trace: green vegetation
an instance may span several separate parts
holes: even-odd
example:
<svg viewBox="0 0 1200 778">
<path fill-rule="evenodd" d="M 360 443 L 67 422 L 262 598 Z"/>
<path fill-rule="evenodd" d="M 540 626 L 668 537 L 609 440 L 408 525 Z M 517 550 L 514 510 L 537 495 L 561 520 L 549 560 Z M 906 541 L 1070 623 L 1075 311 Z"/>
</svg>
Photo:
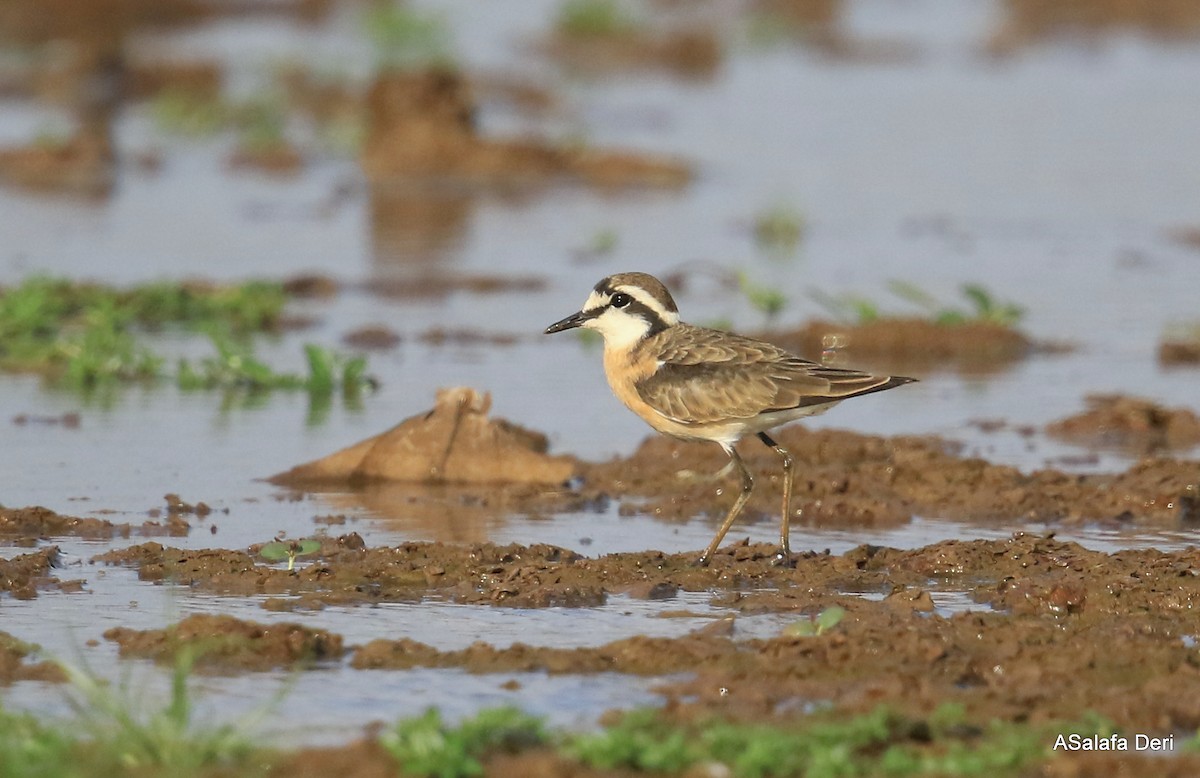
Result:
<svg viewBox="0 0 1200 778">
<path fill-rule="evenodd" d="M 566 0 L 559 8 L 555 23 L 555 29 L 561 35 L 578 38 L 619 36 L 634 31 L 637 26 L 636 21 L 628 14 L 617 0 Z"/>
<path fill-rule="evenodd" d="M 156 768 L 168 775 L 188 775 L 208 766 L 242 761 L 250 753 L 251 745 L 245 721 L 207 727 L 197 726 L 193 720 L 193 705 L 188 688 L 188 679 L 197 657 L 196 652 L 184 649 L 177 652 L 171 679 L 171 696 L 164 707 L 146 712 L 143 701 L 133 699 L 129 693 L 116 691 L 86 670 L 63 664 L 70 682 L 81 698 L 75 702 L 76 715 L 82 728 L 100 748 L 89 757 L 129 770 Z"/>
<path fill-rule="evenodd" d="M 238 112 L 237 120 L 238 130 L 238 147 L 249 152 L 256 153 L 274 150 L 286 145 L 285 133 L 287 118 L 285 107 L 279 100 L 268 97 L 259 97 L 244 104 Z"/>
<path fill-rule="evenodd" d="M 980 284 L 968 283 L 961 286 L 960 291 L 968 304 L 966 309 L 947 306 L 930 294 L 914 284 L 893 279 L 889 284 L 889 289 L 898 296 L 916 304 L 925 309 L 933 320 L 940 324 L 954 325 L 969 322 L 986 322 L 1008 327 L 1018 324 L 1025 312 L 1023 307 L 1008 301 L 1002 302 L 994 298 L 990 292 Z"/>
<path fill-rule="evenodd" d="M 407 70 L 431 67 L 451 67 L 453 63 L 450 28 L 441 16 L 418 12 L 395 2 L 382 2 L 373 6 L 364 16 L 364 26 L 375 47 L 378 64 L 382 69 Z"/>
<path fill-rule="evenodd" d="M 784 632 L 789 635 L 805 637 L 815 637 L 820 636 L 834 627 L 842 621 L 845 615 L 845 609 L 839 606 L 831 606 L 810 619 L 803 619 L 789 626 Z"/>
<path fill-rule="evenodd" d="M 542 720 L 510 707 L 484 710 L 455 727 L 447 726 L 436 709 L 429 709 L 419 717 L 403 720 L 380 736 L 380 743 L 400 764 L 405 774 L 425 778 L 462 778 L 484 774 L 480 758 L 497 751 L 515 752 L 543 744 L 548 739 Z"/>
<path fill-rule="evenodd" d="M 286 541 L 277 538 L 276 540 L 263 546 L 259 551 L 259 555 L 270 561 L 280 561 L 287 559 L 287 570 L 291 573 L 295 568 L 295 562 L 297 557 L 310 555 L 320 550 L 321 546 L 319 541 L 312 539 L 305 539 Z"/>
<path fill-rule="evenodd" d="M 223 129 L 229 121 L 232 111 L 231 107 L 220 100 L 188 90 L 164 89 L 155 96 L 151 104 L 151 112 L 159 128 L 164 132 L 195 137 L 211 136 Z"/>
<path fill-rule="evenodd" d="M 794 208 L 780 205 L 763 210 L 754 217 L 753 228 L 753 235 L 756 243 L 762 250 L 774 253 L 790 254 L 795 251 L 804 236 L 805 222 L 803 214 Z"/>
<path fill-rule="evenodd" d="M 789 727 L 714 721 L 692 727 L 666 723 L 656 711 L 634 711 L 599 734 L 575 736 L 565 748 L 585 764 L 604 769 L 630 768 L 641 771 L 680 772 L 700 763 L 719 763 L 741 778 L 800 776 L 808 778 L 867 776 L 971 775 L 1011 775 L 1049 755 L 1054 734 L 1074 732 L 1093 734 L 1113 731 L 1109 723 L 1094 718 L 1072 726 L 1059 723 L 1036 727 L 997 722 L 982 726 L 969 723 L 961 707 L 946 703 L 926 720 L 908 718 L 882 708 L 846 719 L 827 714 L 813 715 Z"/>
<path fill-rule="evenodd" d="M 1013 776 L 1053 757 L 1052 746 L 1057 734 L 1112 735 L 1112 724 L 1091 714 L 1078 722 L 1013 723 L 971 721 L 960 704 L 946 703 L 927 717 L 905 715 L 881 706 L 865 714 L 847 715 L 828 710 L 778 723 L 758 724 L 710 719 L 681 724 L 655 709 L 634 710 L 597 732 L 573 733 L 548 731 L 543 720 L 511 707 L 484 710 L 452 727 L 435 708 L 397 723 L 379 734 L 379 743 L 405 775 L 427 778 L 465 778 L 484 774 L 484 762 L 496 754 L 549 750 L 597 769 L 679 774 L 696 767 L 741 778 L 854 778 L 858 776 Z M 131 774 L 152 776 L 260 774 L 273 755 L 252 746 L 254 720 L 211 726 L 197 726 L 187 682 L 196 654 L 180 651 L 172 674 L 171 697 L 163 707 L 150 709 L 81 670 L 65 667 L 79 698 L 75 708 L 79 726 L 52 726 L 34 717 L 0 710 L 0 775 L 10 778 L 88 777 Z"/>
<path fill-rule="evenodd" d="M 279 328 L 286 296 L 280 285 L 258 282 L 229 285 L 151 283 L 126 289 L 36 276 L 0 293 L 0 371 L 39 373 L 58 386 L 86 392 L 132 382 L 152 383 L 172 377 L 182 389 L 306 390 L 312 395 L 328 397 L 338 387 L 350 395 L 370 385 L 364 357 L 346 358 L 314 345 L 306 346 L 308 375 L 279 374 L 253 357 L 249 342 L 250 335 Z M 163 375 L 164 359 L 139 341 L 139 335 L 169 327 L 208 334 L 218 354 L 195 365 L 182 359 L 174 376 Z"/>
<path fill-rule="evenodd" d="M 973 323 L 988 323 L 1006 327 L 1015 327 L 1024 316 L 1025 308 L 1013 302 L 997 300 L 983 285 L 972 283 L 963 284 L 959 289 L 966 303 L 965 308 L 943 303 L 933 295 L 911 282 L 892 280 L 887 286 L 894 295 L 923 309 L 930 320 L 940 325 L 951 326 Z M 871 299 L 853 295 L 833 296 L 816 289 L 810 291 L 810 297 L 840 320 L 860 324 L 870 323 L 884 317 L 879 305 Z"/>
<path fill-rule="evenodd" d="M 788 298 L 775 286 L 759 284 L 750 279 L 747 273 L 739 271 L 737 275 L 738 288 L 754 308 L 758 310 L 764 314 L 769 325 L 788 304 Z"/>
</svg>

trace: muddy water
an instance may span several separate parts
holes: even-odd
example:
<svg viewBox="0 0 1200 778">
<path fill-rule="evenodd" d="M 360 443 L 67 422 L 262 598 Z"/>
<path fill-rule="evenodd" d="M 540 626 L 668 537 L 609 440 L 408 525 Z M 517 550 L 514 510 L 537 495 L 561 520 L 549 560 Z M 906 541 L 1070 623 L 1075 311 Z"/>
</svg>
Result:
<svg viewBox="0 0 1200 778">
<path fill-rule="evenodd" d="M 487 131 L 585 135 L 589 143 L 677 154 L 694 162 L 698 179 L 683 192 L 604 194 L 577 188 L 517 197 L 483 194 L 447 201 L 448 235 L 389 233 L 353 162 L 325 157 L 285 182 L 225 170 L 229 138 L 191 142 L 160 135 L 145 108 L 133 107 L 117 121 L 115 143 L 128 154 L 158 148 L 166 161 L 156 173 L 123 166 L 112 198 L 95 205 L 1 190 L 0 282 L 38 271 L 117 282 L 194 275 L 219 278 L 325 273 L 345 283 L 333 301 L 296 303 L 298 312 L 318 316 L 318 327 L 262 347 L 262 355 L 285 368 L 298 368 L 300 342 L 330 342 L 363 325 L 386 324 L 405 338 L 398 348 L 371 357 L 382 388 L 360 411 L 339 407 L 313 424 L 304 398 L 279 396 L 256 408 L 224 407 L 211 396 L 130 389 L 109 405 L 45 390 L 32 379 L 0 377 L 0 502 L 140 524 L 169 491 L 216 508 L 185 537 L 159 539 L 173 547 L 241 549 L 283 533 L 296 538 L 317 531 L 314 516 L 347 515 L 329 534 L 357 531 L 372 548 L 416 540 L 560 545 L 591 558 L 618 552 L 693 552 L 711 537 L 712 518 L 670 522 L 615 506 L 529 517 L 484 513 L 459 523 L 419 517 L 381 520 L 360 499 L 329 495 L 293 499 L 259 479 L 350 444 L 430 406 L 436 387 L 465 384 L 493 392 L 494 413 L 548 433 L 554 450 L 595 460 L 632 452 L 647 432 L 607 394 L 597 354 L 569 337 L 542 338 L 541 328 L 575 309 L 600 275 L 633 268 L 663 275 L 684 269 L 692 281 L 677 294 L 686 318 L 761 328 L 762 317 L 707 269 L 739 268 L 789 294 L 780 327 L 825 314 L 806 296 L 811 288 L 879 297 L 890 310 L 912 311 L 885 291 L 887 280 L 901 277 L 951 300 L 959 283 L 975 281 L 1029 309 L 1023 326 L 1036 338 L 1070 341 L 1075 352 L 1032 357 L 991 376 L 932 371 L 916 386 L 839 409 L 809 425 L 883 434 L 938 434 L 995 463 L 1086 472 L 1124 471 L 1134 459 L 1018 432 L 1080 411 L 1089 392 L 1126 392 L 1196 409 L 1196 372 L 1157 368 L 1154 347 L 1168 322 L 1194 317 L 1200 255 L 1170 239 L 1172 229 L 1197 224 L 1200 47 L 1117 34 L 1092 45 L 1042 41 L 997 60 L 983 51 L 1002 11 L 998 4 L 921 0 L 899 10 L 872 2 L 847 3 L 839 27 L 847 39 L 898 44 L 906 57 L 841 56 L 786 40 L 767 44 L 730 32 L 729 55 L 709 80 L 682 82 L 663 72 L 580 79 L 548 67 L 526 43 L 544 31 L 554 3 L 442 4 L 469 67 L 531 74 L 562 95 L 562 109 L 539 120 L 485 102 L 480 119 Z M 594 647 L 633 635 L 678 638 L 728 612 L 708 596 L 684 592 L 666 601 L 611 597 L 603 607 L 522 611 L 440 602 L 276 614 L 254 597 L 217 597 L 139 581 L 134 571 L 91 564 L 100 552 L 144 541 L 136 537 L 103 543 L 55 539 L 64 553 L 59 578 L 85 580 L 85 594 L 45 592 L 32 601 L 3 601 L 4 630 L 117 678 L 132 664 L 140 684 L 162 676 L 141 660 L 120 662 L 100 633 L 112 626 L 158 629 L 192 613 L 227 613 L 255 621 L 297 621 L 338 632 L 350 643 L 407 638 L 450 652 L 482 639 L 499 648 L 520 641 L 550 648 Z M 332 741 L 349 737 L 362 724 L 440 705 L 454 714 L 509 701 L 569 724 L 590 721 L 603 709 L 659 700 L 642 677 L 467 673 L 460 669 L 357 671 L 333 662 L 322 671 L 300 674 L 275 721 L 291 734 L 302 721 Z M 227 20 L 145 37 L 138 45 L 227 61 L 232 90 L 254 91 L 271 61 L 306 56 L 362 74 L 370 59 L 352 13 L 339 13 L 315 27 L 261 19 Z M 930 515 L 890 528 L 803 528 L 794 545 L 843 555 L 860 543 L 914 549 L 946 538 L 1004 540 L 1025 523 L 961 524 Z M 471 273 L 544 279 L 538 290 L 396 298 L 370 293 L 372 281 Z M 1084 525 L 1053 529 L 1091 549 L 1184 548 L 1196 539 L 1186 528 L 1139 530 Z M 805 215 L 805 237 L 793 256 L 778 259 L 755 248 L 747 227 L 756 212 L 783 203 Z M 203 679 L 213 710 L 249 710 L 280 686 L 282 674 Z M 0 113 L 0 139 L 21 139 L 64 119 L 57 110 L 6 100 Z M 417 338 L 432 326 L 512 334 L 516 343 L 427 345 Z M 62 711 L 57 692 L 34 681 L 5 690 L 5 704 Z M 930 594 L 939 615 L 987 609 L 953 586 Z M 791 616 L 739 617 L 747 637 L 771 638 Z M 80 411 L 80 428 L 8 423 L 16 413 L 53 416 Z M 736 527 L 730 538 L 771 543 L 774 523 L 754 520 Z M 588 259 L 579 252 L 602 229 L 619 235 L 612 254 Z M 1003 419 L 1007 428 L 985 433 L 971 421 Z"/>
</svg>

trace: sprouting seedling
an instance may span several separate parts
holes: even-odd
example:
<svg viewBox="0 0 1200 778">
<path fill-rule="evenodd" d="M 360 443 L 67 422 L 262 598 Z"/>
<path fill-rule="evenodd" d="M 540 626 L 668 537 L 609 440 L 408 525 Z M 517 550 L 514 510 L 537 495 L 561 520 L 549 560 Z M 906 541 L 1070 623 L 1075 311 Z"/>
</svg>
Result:
<svg viewBox="0 0 1200 778">
<path fill-rule="evenodd" d="M 809 290 L 809 297 L 827 310 L 839 321 L 857 324 L 865 324 L 879 319 L 881 314 L 877 304 L 868 298 L 848 294 L 844 295 L 834 296 L 814 288 Z"/>
<path fill-rule="evenodd" d="M 845 609 L 839 606 L 832 606 L 825 609 L 813 618 L 802 619 L 785 628 L 785 635 L 804 637 L 819 637 L 837 625 L 845 616 Z"/>
<path fill-rule="evenodd" d="M 319 541 L 312 539 L 302 539 L 289 541 L 277 538 L 272 542 L 265 545 L 259 551 L 260 556 L 270 561 L 281 561 L 286 558 L 288 562 L 287 570 L 290 572 L 294 570 L 296 557 L 311 555 L 320 550 L 321 546 Z"/>
<path fill-rule="evenodd" d="M 756 215 L 753 222 L 753 233 L 755 241 L 761 249 L 793 252 L 803 237 L 805 229 L 804 217 L 798 210 L 784 206 L 777 206 L 765 210 Z"/>
<path fill-rule="evenodd" d="M 745 272 L 738 272 L 737 277 L 740 290 L 750 303 L 758 310 L 764 313 L 769 321 L 773 320 L 787 305 L 788 299 L 779 289 L 769 285 L 761 285 L 753 282 Z"/>
</svg>

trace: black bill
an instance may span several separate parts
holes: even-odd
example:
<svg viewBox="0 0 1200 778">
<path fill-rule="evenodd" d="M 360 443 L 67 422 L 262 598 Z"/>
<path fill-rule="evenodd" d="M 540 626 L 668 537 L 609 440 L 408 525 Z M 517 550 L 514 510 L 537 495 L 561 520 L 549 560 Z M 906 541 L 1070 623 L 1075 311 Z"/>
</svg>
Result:
<svg viewBox="0 0 1200 778">
<path fill-rule="evenodd" d="M 582 325 L 593 316 L 581 311 L 580 311 L 550 325 L 544 330 L 544 334 L 550 334 L 584 326 Z"/>
</svg>

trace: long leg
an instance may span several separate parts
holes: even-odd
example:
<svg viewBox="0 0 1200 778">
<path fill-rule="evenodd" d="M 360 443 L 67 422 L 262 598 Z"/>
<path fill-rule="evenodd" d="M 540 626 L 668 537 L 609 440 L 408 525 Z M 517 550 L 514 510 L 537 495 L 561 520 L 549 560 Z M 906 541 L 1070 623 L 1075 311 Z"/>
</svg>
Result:
<svg viewBox="0 0 1200 778">
<path fill-rule="evenodd" d="M 733 446 L 722 443 L 722 447 L 729 455 L 733 464 L 740 474 L 742 483 L 742 490 L 723 521 L 714 538 L 696 563 L 701 566 L 707 566 L 712 556 L 749 499 L 753 488 L 753 478 Z"/>
<path fill-rule="evenodd" d="M 791 501 L 794 473 L 794 462 L 789 452 L 777 443 L 764 432 L 759 432 L 758 437 L 766 445 L 772 448 L 781 456 L 784 474 L 783 497 L 781 516 L 780 543 L 780 551 L 775 560 L 777 564 L 791 566 L 792 562 L 789 538 L 790 533 Z"/>
</svg>

